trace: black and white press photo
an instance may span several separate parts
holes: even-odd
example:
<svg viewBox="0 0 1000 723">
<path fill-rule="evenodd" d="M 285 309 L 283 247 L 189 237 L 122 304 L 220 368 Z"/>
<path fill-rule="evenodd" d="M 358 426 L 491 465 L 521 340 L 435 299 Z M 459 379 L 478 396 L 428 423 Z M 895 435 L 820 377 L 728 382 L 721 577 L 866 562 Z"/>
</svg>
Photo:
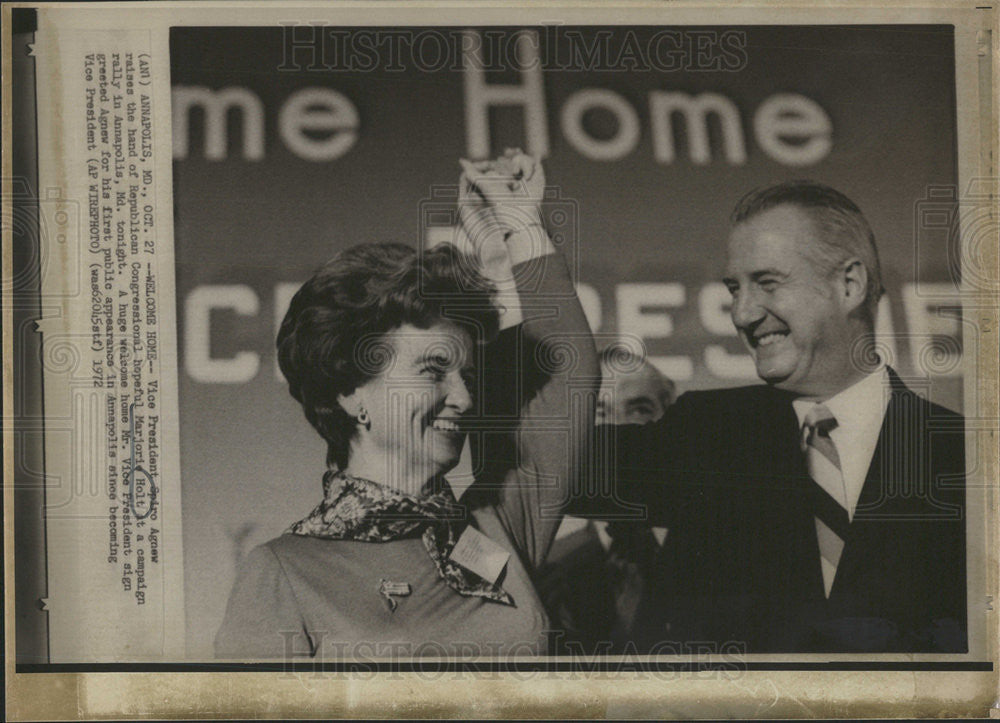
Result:
<svg viewBox="0 0 1000 723">
<path fill-rule="evenodd" d="M 953 40 L 950 28 L 610 27 L 344 29 L 301 25 L 278 28 L 174 28 L 171 39 L 181 416 L 186 538 L 189 639 L 228 657 L 331 655 L 333 644 L 456 656 L 458 642 L 477 652 L 683 653 L 708 640 L 720 652 L 967 652 L 962 344 L 952 238 L 925 220 L 948 204 L 934 189 L 956 186 L 955 134 Z M 503 379 L 489 367 L 511 363 L 489 320 L 475 320 L 485 339 L 446 324 L 449 303 L 413 308 L 424 284 L 453 298 L 451 316 L 484 303 L 471 288 L 463 294 L 436 257 L 460 235 L 485 266 L 496 253 L 521 254 L 541 270 L 510 273 L 521 302 L 556 315 L 542 330 L 525 318 L 505 332 L 533 344 L 568 344 L 574 366 L 562 380 L 524 360 Z M 639 347 L 643 362 L 677 387 L 677 401 L 644 427 L 611 418 L 591 439 L 553 384 L 571 384 L 582 408 L 600 380 L 595 347 Z M 516 488 L 483 522 L 475 505 L 439 540 L 442 511 L 420 509 L 427 487 L 456 468 L 462 433 L 489 449 L 474 476 Z M 466 523 L 503 549 L 505 583 L 443 566 Z M 487 351 L 465 370 L 446 354 L 437 384 L 406 378 L 411 331 L 417 346 L 473 341 Z M 570 572 L 581 550 L 565 550 L 557 508 L 621 520 L 577 538 L 598 560 Z M 505 416 L 536 415 L 552 424 L 489 424 L 491 395 L 508 398 L 537 383 Z M 388 347 L 394 371 L 366 370 L 356 359 L 373 333 Z M 423 436 L 410 439 L 402 395 L 427 393 Z M 462 183 L 499 218 L 465 213 Z M 401 505 L 419 518 L 399 529 L 386 529 Z M 625 378 L 632 370 L 612 354 L 608 375 Z M 491 447 L 489 435 L 513 434 L 507 448 Z M 453 392 L 449 363 L 469 389 Z M 599 461 L 597 443 L 613 448 L 613 461 Z M 490 464 L 518 473 L 507 480 Z"/>
<path fill-rule="evenodd" d="M 823 705 L 900 697 L 920 715 L 962 689 L 978 702 L 996 676 L 995 558 L 997 223 L 989 67 L 994 51 L 975 8 L 887 13 L 873 9 L 627 8 L 428 8 L 424 16 L 398 6 L 152 5 L 145 16 L 73 5 L 18 16 L 14 95 L 27 145 L 18 147 L 11 279 L 14 409 L 12 608 L 17 672 L 39 682 L 48 673 L 210 674 L 259 675 L 290 715 L 306 710 L 284 683 L 312 673 L 317 695 L 354 695 L 338 711 L 368 716 L 467 710 L 462 703 L 435 709 L 446 676 L 518 681 L 517 694 L 482 693 L 488 714 L 594 715 L 586 683 L 609 715 L 672 715 L 660 705 L 676 691 L 679 715 L 751 715 L 772 693 L 793 716 L 803 671 L 831 687 Z M 910 688 L 917 673 L 938 686 L 921 703 Z M 121 688 L 91 712 L 116 715 Z M 426 693 L 400 692 L 417 675 Z"/>
</svg>

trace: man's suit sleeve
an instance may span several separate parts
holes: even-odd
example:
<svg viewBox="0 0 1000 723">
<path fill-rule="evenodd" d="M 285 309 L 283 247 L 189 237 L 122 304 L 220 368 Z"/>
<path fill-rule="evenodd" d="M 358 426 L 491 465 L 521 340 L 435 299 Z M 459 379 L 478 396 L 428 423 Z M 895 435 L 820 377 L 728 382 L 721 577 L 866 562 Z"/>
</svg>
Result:
<svg viewBox="0 0 1000 723">
<path fill-rule="evenodd" d="M 679 505 L 697 487 L 690 473 L 698 466 L 692 463 L 697 441 L 695 394 L 688 393 L 681 396 L 659 420 L 645 425 L 599 425 L 595 431 L 594 448 L 591 467 L 577 480 L 567 513 L 603 519 L 642 519 L 654 525 L 672 527 L 672 519 Z"/>
</svg>

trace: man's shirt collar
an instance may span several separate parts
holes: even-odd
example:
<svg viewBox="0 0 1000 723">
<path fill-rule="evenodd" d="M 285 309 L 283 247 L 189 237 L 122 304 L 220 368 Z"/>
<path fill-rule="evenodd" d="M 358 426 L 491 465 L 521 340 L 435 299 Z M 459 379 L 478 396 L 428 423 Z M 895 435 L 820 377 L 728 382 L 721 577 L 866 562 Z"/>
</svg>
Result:
<svg viewBox="0 0 1000 723">
<path fill-rule="evenodd" d="M 865 482 L 891 395 L 891 385 L 887 366 L 883 365 L 854 384 L 838 393 L 823 403 L 837 420 L 837 426 L 829 433 L 839 456 L 846 489 L 849 515 L 852 519 Z M 817 403 L 807 400 L 795 399 L 792 403 L 801 428 L 809 411 Z"/>
</svg>

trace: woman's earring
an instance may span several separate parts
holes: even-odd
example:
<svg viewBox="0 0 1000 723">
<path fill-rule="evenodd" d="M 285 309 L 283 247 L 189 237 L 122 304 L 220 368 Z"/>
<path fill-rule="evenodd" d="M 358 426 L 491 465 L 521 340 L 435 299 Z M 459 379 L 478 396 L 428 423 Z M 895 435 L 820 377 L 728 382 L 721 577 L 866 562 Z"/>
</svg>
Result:
<svg viewBox="0 0 1000 723">
<path fill-rule="evenodd" d="M 365 408 L 361 407 L 358 414 L 357 419 L 358 424 L 364 426 L 367 430 L 371 430 L 371 420 Z"/>
</svg>

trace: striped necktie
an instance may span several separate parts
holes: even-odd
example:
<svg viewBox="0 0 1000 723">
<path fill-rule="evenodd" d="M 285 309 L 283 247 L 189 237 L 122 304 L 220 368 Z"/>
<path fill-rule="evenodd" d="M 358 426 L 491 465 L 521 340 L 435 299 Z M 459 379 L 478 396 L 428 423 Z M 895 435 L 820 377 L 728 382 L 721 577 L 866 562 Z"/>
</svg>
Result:
<svg viewBox="0 0 1000 723">
<path fill-rule="evenodd" d="M 802 430 L 802 445 L 806 458 L 809 475 L 815 484 L 809 486 L 809 502 L 815 517 L 815 523 L 820 553 L 820 560 L 826 598 L 829 597 L 850 524 L 846 491 L 838 453 L 829 432 L 837 426 L 837 421 L 828 408 L 818 403 L 807 413 Z"/>
</svg>

